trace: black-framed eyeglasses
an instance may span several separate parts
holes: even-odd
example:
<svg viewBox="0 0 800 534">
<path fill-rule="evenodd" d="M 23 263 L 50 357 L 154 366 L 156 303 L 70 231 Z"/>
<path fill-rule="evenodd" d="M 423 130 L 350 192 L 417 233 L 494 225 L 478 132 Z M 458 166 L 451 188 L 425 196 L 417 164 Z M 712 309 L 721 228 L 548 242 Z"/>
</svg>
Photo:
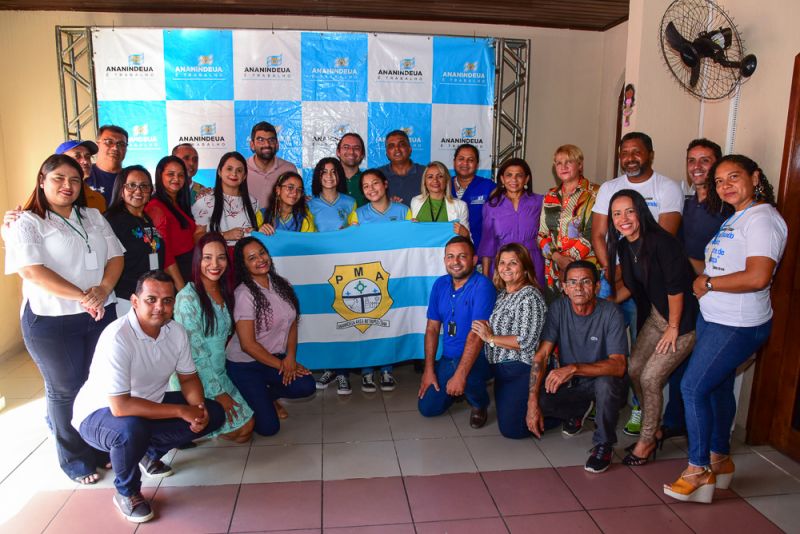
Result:
<svg viewBox="0 0 800 534">
<path fill-rule="evenodd" d="M 148 183 L 125 183 L 124 186 L 125 190 L 132 193 L 136 191 L 137 189 L 145 193 L 152 191 L 153 186 Z"/>
</svg>

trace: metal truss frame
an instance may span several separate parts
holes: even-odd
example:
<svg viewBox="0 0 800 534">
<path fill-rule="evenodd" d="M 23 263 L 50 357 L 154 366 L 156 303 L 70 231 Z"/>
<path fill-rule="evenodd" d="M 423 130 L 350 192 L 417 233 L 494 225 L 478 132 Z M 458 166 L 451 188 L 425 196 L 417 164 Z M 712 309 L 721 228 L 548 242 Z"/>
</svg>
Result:
<svg viewBox="0 0 800 534">
<path fill-rule="evenodd" d="M 530 88 L 530 40 L 496 38 L 496 69 L 494 115 L 495 129 L 493 139 L 493 169 L 499 166 L 501 162 L 511 157 L 524 158 L 526 153 L 527 125 Z"/>
<path fill-rule="evenodd" d="M 56 26 L 55 34 L 62 109 L 62 120 L 65 139 L 94 139 L 97 126 L 96 100 L 92 43 L 90 27 L 76 27 Z"/>
</svg>

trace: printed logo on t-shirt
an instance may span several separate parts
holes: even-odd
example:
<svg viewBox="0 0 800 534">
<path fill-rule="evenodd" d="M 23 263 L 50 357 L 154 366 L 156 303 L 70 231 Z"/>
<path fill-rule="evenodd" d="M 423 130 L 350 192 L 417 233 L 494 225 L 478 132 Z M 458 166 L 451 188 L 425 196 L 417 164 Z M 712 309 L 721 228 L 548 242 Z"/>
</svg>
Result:
<svg viewBox="0 0 800 534">
<path fill-rule="evenodd" d="M 590 339 L 590 341 L 596 342 L 600 340 L 599 339 L 597 336 L 591 336 Z"/>
<path fill-rule="evenodd" d="M 481 195 L 481 196 L 476 197 L 470 201 L 470 204 L 484 204 L 486 200 L 485 199 L 485 195 Z"/>
</svg>

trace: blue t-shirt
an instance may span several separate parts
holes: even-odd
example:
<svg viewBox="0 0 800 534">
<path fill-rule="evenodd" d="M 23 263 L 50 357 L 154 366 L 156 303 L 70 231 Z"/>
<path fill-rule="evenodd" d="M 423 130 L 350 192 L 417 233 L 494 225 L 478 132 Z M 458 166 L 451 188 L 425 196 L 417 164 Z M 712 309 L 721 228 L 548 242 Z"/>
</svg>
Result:
<svg viewBox="0 0 800 534">
<path fill-rule="evenodd" d="M 476 175 L 466 189 L 460 199 L 466 203 L 468 207 L 470 231 L 476 250 L 479 246 L 482 234 L 482 212 L 483 206 L 496 186 L 495 182 Z M 454 197 L 457 197 L 457 180 L 453 176 L 451 190 Z"/>
<path fill-rule="evenodd" d="M 333 203 L 329 203 L 321 197 L 313 197 L 308 204 L 309 211 L 312 213 L 317 231 L 322 232 L 335 231 L 348 226 L 348 217 L 353 210 L 356 203 L 355 199 L 348 195 L 340 193 L 337 198 Z"/>
<path fill-rule="evenodd" d="M 85 180 L 91 189 L 103 195 L 107 205 L 111 205 L 111 199 L 115 180 L 118 173 L 102 171 L 95 163 L 91 166 L 90 176 Z"/>
<path fill-rule="evenodd" d="M 705 261 L 705 248 L 709 241 L 713 238 L 720 227 L 729 214 L 711 214 L 707 211 L 705 203 L 699 203 L 696 195 L 686 196 L 684 205 L 681 226 L 678 236 L 683 244 L 688 257 L 697 260 Z"/>
<path fill-rule="evenodd" d="M 392 202 L 385 212 L 381 213 L 374 209 L 370 203 L 356 209 L 357 222 L 360 224 L 367 224 L 371 223 L 410 220 L 410 210 L 406 205 L 398 203 Z"/>
<path fill-rule="evenodd" d="M 427 318 L 442 323 L 442 331 L 444 339 L 442 357 L 453 360 L 457 360 L 461 358 L 468 334 L 471 330 L 471 324 L 473 320 L 488 320 L 493 310 L 496 297 L 496 289 L 488 278 L 474 271 L 467 282 L 457 290 L 453 290 L 452 278 L 449 274 L 436 279 L 431 292 L 427 314 Z M 455 335 L 450 335 L 452 331 L 451 322 L 455 322 Z"/>
<path fill-rule="evenodd" d="M 400 197 L 405 205 L 409 205 L 412 198 L 420 193 L 425 166 L 412 162 L 411 168 L 406 175 L 399 175 L 393 172 L 391 163 L 378 168 L 386 177 L 389 183 L 389 197 Z"/>
</svg>

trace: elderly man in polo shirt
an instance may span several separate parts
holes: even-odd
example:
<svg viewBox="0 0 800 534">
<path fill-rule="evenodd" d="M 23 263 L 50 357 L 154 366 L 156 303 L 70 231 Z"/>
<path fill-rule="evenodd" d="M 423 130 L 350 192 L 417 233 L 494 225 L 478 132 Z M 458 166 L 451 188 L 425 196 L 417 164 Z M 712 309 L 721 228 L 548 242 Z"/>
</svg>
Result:
<svg viewBox="0 0 800 534">
<path fill-rule="evenodd" d="M 418 410 L 426 417 L 440 415 L 446 411 L 455 399 L 463 395 L 471 407 L 470 426 L 478 429 L 486 423 L 489 400 L 486 383 L 490 373 L 488 363 L 484 356 L 482 339 L 470 330 L 473 320 L 488 320 L 494 308 L 496 293 L 495 287 L 486 277 L 475 271 L 477 260 L 473 243 L 466 237 L 456 236 L 449 240 L 445 248 L 444 264 L 448 274 L 437 279 L 431 292 L 427 315 L 427 324 L 424 341 L 425 357 L 425 366 L 419 391 Z M 435 361 L 440 335 L 443 335 L 443 351 L 439 362 Z"/>
<path fill-rule="evenodd" d="M 172 468 L 159 459 L 172 448 L 214 431 L 224 424 L 225 414 L 220 404 L 206 398 L 192 358 L 186 332 L 181 325 L 171 320 L 175 297 L 175 289 L 171 277 L 162 271 L 148 271 L 138 281 L 135 293 L 131 298 L 132 308 L 129 313 L 113 322 L 103 331 L 97 344 L 88 379 L 80 391 L 75 403 L 73 423 L 85 441 L 95 448 L 110 452 L 115 488 L 114 504 L 129 521 L 139 524 L 153 518 L 152 509 L 140 492 L 142 471 L 151 478 L 163 478 L 172 475 Z M 181 392 L 166 392 L 172 373 L 177 373 Z"/>
</svg>

